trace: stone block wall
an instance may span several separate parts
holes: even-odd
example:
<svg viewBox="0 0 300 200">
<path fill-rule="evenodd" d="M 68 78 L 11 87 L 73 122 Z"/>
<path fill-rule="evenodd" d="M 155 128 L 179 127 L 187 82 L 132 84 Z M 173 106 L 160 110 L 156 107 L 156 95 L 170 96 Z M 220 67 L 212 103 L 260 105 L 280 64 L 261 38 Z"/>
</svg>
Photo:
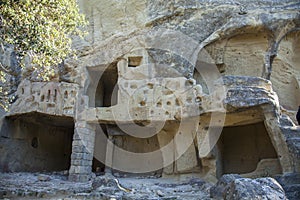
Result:
<svg viewBox="0 0 300 200">
<path fill-rule="evenodd" d="M 87 124 L 86 122 L 76 122 L 75 125 L 75 129 L 72 146 L 71 162 L 71 166 L 69 172 L 69 180 L 72 181 L 83 182 L 87 181 L 91 178 L 92 168 L 93 154 L 94 156 L 95 131 L 96 129 L 94 125 Z"/>
</svg>

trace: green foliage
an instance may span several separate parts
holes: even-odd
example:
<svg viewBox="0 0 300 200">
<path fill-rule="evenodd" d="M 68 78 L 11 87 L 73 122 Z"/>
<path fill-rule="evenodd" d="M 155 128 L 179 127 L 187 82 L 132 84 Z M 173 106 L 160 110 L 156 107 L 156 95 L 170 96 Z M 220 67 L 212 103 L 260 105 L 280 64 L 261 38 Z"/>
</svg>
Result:
<svg viewBox="0 0 300 200">
<path fill-rule="evenodd" d="M 9 102 L 15 99 L 14 94 L 21 78 L 21 72 L 29 60 L 31 70 L 34 70 L 38 80 L 50 81 L 55 75 L 55 67 L 62 62 L 62 60 L 69 56 L 75 55 L 71 47 L 72 43 L 71 36 L 84 36 L 83 28 L 87 23 L 85 20 L 84 15 L 79 13 L 79 9 L 75 0 L 0 0 L 0 106 L 7 109 Z M 13 65 L 1 62 L 1 52 L 7 52 L 6 49 L 13 48 L 13 58 L 16 62 Z"/>
<path fill-rule="evenodd" d="M 54 75 L 52 67 L 62 62 L 63 59 L 73 53 L 71 46 L 72 41 L 70 36 L 73 35 L 83 36 L 83 31 L 81 31 L 80 26 L 84 26 L 86 22 L 83 15 L 79 14 L 79 10 L 76 3 L 76 0 L 0 0 L 0 11 L 1 15 L 0 28 L 0 41 L 13 45 L 19 61 L 21 65 L 25 56 L 29 56 L 32 63 L 35 68 L 42 68 L 43 73 L 39 74 L 44 80 L 49 80 Z"/>
</svg>

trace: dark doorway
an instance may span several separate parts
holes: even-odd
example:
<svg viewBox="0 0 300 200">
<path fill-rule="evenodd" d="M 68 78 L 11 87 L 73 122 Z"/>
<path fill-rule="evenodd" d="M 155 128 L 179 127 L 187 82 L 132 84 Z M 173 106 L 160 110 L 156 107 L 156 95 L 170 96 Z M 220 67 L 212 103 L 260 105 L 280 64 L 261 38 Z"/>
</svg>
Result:
<svg viewBox="0 0 300 200">
<path fill-rule="evenodd" d="M 0 171 L 13 172 L 38 172 L 45 171 L 47 172 L 68 170 L 70 166 L 74 128 L 74 123 L 72 118 L 64 117 L 57 117 L 34 113 L 30 113 L 14 118 L 6 118 L 0 134 Z"/>
<path fill-rule="evenodd" d="M 272 144 L 266 129 L 263 122 L 259 123 L 248 125 L 232 127 L 226 127 L 223 129 L 221 137 L 218 144 L 220 152 L 219 164 L 219 170 L 220 174 L 236 173 L 240 174 L 249 173 L 255 170 L 260 160 L 270 158 L 277 158 L 277 154 Z"/>
</svg>

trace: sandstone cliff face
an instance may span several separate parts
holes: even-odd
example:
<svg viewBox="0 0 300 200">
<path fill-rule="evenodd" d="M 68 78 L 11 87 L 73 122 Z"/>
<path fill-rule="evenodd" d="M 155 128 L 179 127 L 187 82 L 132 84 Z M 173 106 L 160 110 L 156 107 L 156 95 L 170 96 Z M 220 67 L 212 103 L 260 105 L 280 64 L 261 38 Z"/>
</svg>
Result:
<svg viewBox="0 0 300 200">
<path fill-rule="evenodd" d="M 90 34 L 85 41 L 76 42 L 75 46 L 88 56 L 81 57 L 86 66 L 92 66 L 109 63 L 136 47 L 150 47 L 148 42 L 139 37 L 156 28 L 161 28 L 179 31 L 197 42 L 199 46 L 205 48 L 218 66 L 223 75 L 236 75 L 253 76 L 271 79 L 275 91 L 279 97 L 280 105 L 290 113 L 294 115 L 299 103 L 299 78 L 300 68 L 297 59 L 299 43 L 299 3 L 295 1 L 214 1 L 154 1 L 105 1 L 79 1 L 80 6 L 90 23 L 89 30 Z M 170 40 L 173 46 L 177 48 L 176 43 L 180 45 L 181 50 L 188 48 L 190 44 Z M 93 58 L 92 54 L 97 54 L 97 61 Z"/>
<path fill-rule="evenodd" d="M 104 1 L 79 1 L 80 6 L 90 23 L 89 30 L 91 34 L 83 41 L 76 41 L 74 45 L 81 51 L 80 64 L 83 68 L 96 68 L 104 70 L 113 63 L 125 58 L 129 67 L 131 58 L 141 57 L 147 62 L 142 63 L 140 68 L 126 73 L 132 74 L 128 80 L 139 79 L 140 83 L 136 83 L 131 89 L 136 90 L 142 85 L 144 79 L 159 77 L 169 78 L 182 77 L 196 81 L 196 85 L 201 86 L 201 92 L 193 98 L 197 98 L 201 100 L 200 110 L 195 113 L 190 111 L 195 109 L 183 109 L 186 116 L 193 116 L 200 115 L 200 130 L 197 135 L 197 147 L 201 158 L 201 145 L 205 147 L 205 127 L 210 126 L 209 121 L 210 113 L 218 112 L 225 108 L 227 112 L 225 119 L 218 120 L 224 122 L 225 126 L 241 126 L 263 122 L 264 123 L 281 164 L 274 172 L 261 172 L 268 161 L 260 158 L 261 163 L 255 163 L 257 173 L 272 173 L 292 171 L 299 171 L 297 145 L 292 138 L 297 138 L 298 133 L 291 136 L 290 131 L 295 129 L 295 115 L 299 102 L 299 84 L 300 68 L 297 55 L 299 43 L 299 3 L 295 1 L 199 1 Z M 109 108 L 102 110 L 97 108 L 84 111 L 77 119 L 86 119 L 91 122 L 111 123 L 115 120 L 125 122 L 130 117 L 123 113 L 128 111 L 122 109 L 124 102 L 129 101 L 128 97 L 122 96 L 115 110 Z M 139 103 L 142 108 L 134 108 L 136 116 L 134 120 L 170 120 L 180 118 L 180 114 L 165 110 L 166 114 L 163 119 L 151 114 L 149 119 L 143 113 L 152 103 L 143 100 L 143 95 L 131 92 L 132 106 Z M 218 168 L 213 174 L 217 173 L 223 174 L 227 164 L 221 159 L 225 159 L 220 146 L 215 154 L 201 160 L 201 170 Z M 176 163 L 170 171 L 170 167 L 164 169 L 164 173 L 179 173 Z M 223 78 L 224 91 L 213 82 L 219 78 Z M 88 76 L 77 80 L 80 85 L 87 85 Z M 189 164 L 183 168 L 193 171 L 198 165 Z M 153 64 L 155 70 L 149 71 L 141 66 Z M 88 88 L 85 95 L 91 102 L 91 92 Z M 288 115 L 290 118 L 289 125 L 282 123 Z M 158 135 L 161 145 L 165 144 L 168 139 L 162 139 Z M 193 152 L 189 152 L 188 156 L 193 164 Z M 290 153 L 294 155 L 290 159 L 285 156 Z M 190 98 L 185 98 L 182 105 L 188 102 Z M 165 100 L 172 99 L 172 96 L 165 96 Z M 119 111 L 119 118 L 112 114 Z M 137 49 L 145 49 L 143 53 L 137 51 Z M 120 81 L 123 75 L 118 71 Z M 123 85 L 118 94 L 122 94 Z M 145 112 L 157 112 L 151 109 Z M 277 166 L 275 159 L 272 165 Z M 90 82 L 97 82 L 97 78 Z M 218 103 L 218 99 L 225 100 Z M 214 126 L 221 126 L 217 122 Z M 284 145 L 287 141 L 291 145 Z M 264 83 L 263 79 L 270 80 Z M 288 159 L 283 161 L 283 156 Z M 290 169 L 289 165 L 295 166 Z M 195 102 L 193 105 L 200 105 Z"/>
<path fill-rule="evenodd" d="M 45 170 L 62 169 L 69 170 L 70 180 L 85 181 L 89 179 L 92 170 L 116 173 L 140 173 L 154 175 L 178 175 L 186 173 L 194 173 L 212 182 L 226 173 L 238 173 L 246 177 L 257 177 L 292 172 L 300 172 L 299 151 L 300 128 L 296 126 L 295 113 L 300 103 L 300 31 L 300 3 L 296 0 L 269 0 L 265 1 L 251 0 L 222 1 L 218 0 L 190 1 L 173 0 L 169 1 L 131 0 L 94 0 L 90 1 L 79 0 L 78 4 L 89 21 L 88 36 L 84 39 L 74 38 L 74 46 L 78 51 L 78 60 L 66 60 L 60 83 L 47 83 L 22 81 L 18 89 L 19 98 L 12 106 L 7 118 L 20 126 L 27 123 L 36 128 L 33 135 L 27 133 L 20 128 L 11 129 L 11 125 L 7 124 L 1 133 L 7 139 L 0 141 L 0 145 L 13 144 L 18 135 L 24 132 L 23 155 L 31 148 L 38 148 L 31 160 L 37 168 L 30 167 L 28 171 L 41 170 L 49 160 L 44 155 L 58 156 L 62 159 L 71 159 L 70 166 L 63 161 L 61 166 L 51 166 Z M 74 127 L 71 155 L 70 146 L 55 152 L 43 147 L 43 142 L 39 142 L 40 125 L 47 122 L 47 127 L 60 126 L 59 130 L 45 130 L 45 137 L 51 138 L 56 134 L 64 134 L 68 139 Z M 7 171 L 22 171 L 28 169 L 20 160 L 8 167 L 14 160 L 6 154 L 0 160 L 0 166 Z M 14 151 L 2 147 L 0 151 Z M 156 152 L 150 156 L 149 152 Z M 147 158 L 140 156 L 146 154 Z"/>
</svg>

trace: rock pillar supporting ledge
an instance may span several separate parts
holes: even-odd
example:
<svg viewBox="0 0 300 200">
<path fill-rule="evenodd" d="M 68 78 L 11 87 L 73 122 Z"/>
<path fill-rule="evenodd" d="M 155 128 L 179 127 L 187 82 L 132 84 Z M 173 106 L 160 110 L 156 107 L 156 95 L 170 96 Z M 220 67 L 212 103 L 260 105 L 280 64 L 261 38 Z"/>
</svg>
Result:
<svg viewBox="0 0 300 200">
<path fill-rule="evenodd" d="M 71 165 L 69 172 L 69 180 L 72 181 L 81 182 L 85 182 L 89 180 L 91 176 L 92 172 L 92 165 L 94 148 L 95 134 L 95 125 L 89 124 L 85 122 L 76 122 L 75 127 L 72 146 Z"/>
</svg>

